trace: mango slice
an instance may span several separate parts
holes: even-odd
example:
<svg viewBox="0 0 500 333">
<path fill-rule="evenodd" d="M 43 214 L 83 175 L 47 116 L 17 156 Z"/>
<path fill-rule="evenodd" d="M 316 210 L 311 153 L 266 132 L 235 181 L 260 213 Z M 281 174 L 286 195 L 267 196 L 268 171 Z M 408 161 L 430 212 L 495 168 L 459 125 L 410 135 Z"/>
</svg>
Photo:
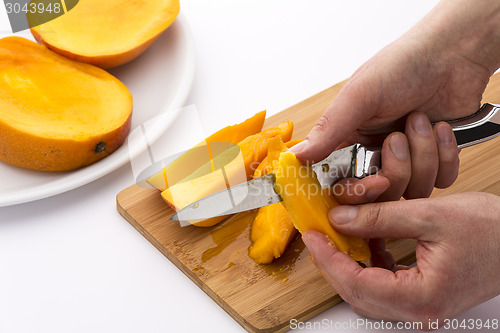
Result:
<svg viewBox="0 0 500 333">
<path fill-rule="evenodd" d="M 273 166 L 273 162 L 269 163 L 268 160 L 271 159 L 272 161 L 277 160 L 279 159 L 279 155 L 280 155 L 282 151 L 280 150 L 272 153 L 272 157 L 270 158 L 269 154 L 264 158 L 255 171 L 254 174 L 253 178 L 258 178 L 264 175 L 272 172 Z M 287 149 L 292 147 L 297 144 L 303 141 L 304 140 L 292 140 L 284 143 Z"/>
<path fill-rule="evenodd" d="M 129 62 L 145 51 L 159 36 L 166 29 L 172 24 L 179 12 L 179 0 L 174 0 L 81 0 L 74 8 L 63 15 L 39 26 L 35 26 L 38 18 L 37 14 L 26 13 L 31 27 L 31 31 L 36 40 L 58 53 L 72 59 L 92 64 L 104 68 L 112 68 Z"/>
<path fill-rule="evenodd" d="M 339 250 L 349 255 L 355 260 L 362 261 L 370 258 L 370 251 L 365 240 L 361 238 L 345 235 L 338 232 L 330 225 L 327 212 L 339 204 L 329 195 L 328 191 L 322 190 L 311 167 L 304 166 L 295 156 L 292 152 L 285 152 L 280 155 L 279 162 L 275 163 L 273 172 L 276 174 L 276 183 L 275 190 L 282 197 L 284 205 L 295 227 L 302 233 L 306 230 L 315 230 L 327 235 Z"/>
<path fill-rule="evenodd" d="M 216 143 L 231 143 L 236 144 L 249 136 L 260 132 L 265 121 L 266 111 L 262 111 L 241 123 L 223 128 L 196 145 L 167 166 L 151 177 L 147 181 L 149 184 L 162 191 L 175 184 L 181 180 L 187 177 L 210 160 L 223 153 L 216 150 L 221 146 Z"/>
<path fill-rule="evenodd" d="M 10 164 L 30 169 L 49 171 L 63 171 L 75 169 L 95 162 L 109 155 L 123 144 L 130 129 L 132 110 L 132 96 L 126 87 L 117 79 L 103 70 L 94 66 L 73 61 L 57 54 L 38 44 L 23 38 L 14 37 L 0 39 L 0 160 Z"/>
<path fill-rule="evenodd" d="M 269 141 L 274 137 L 278 136 L 287 141 L 291 138 L 293 130 L 293 123 L 290 121 L 279 124 L 254 135 L 248 137 L 238 144 L 240 151 L 233 160 L 227 164 L 227 153 L 231 156 L 235 156 L 234 152 L 223 153 L 214 159 L 213 163 L 225 166 L 209 173 L 205 172 L 212 169 L 212 163 L 208 163 L 196 171 L 184 181 L 184 180 L 169 188 L 162 192 L 162 197 L 175 211 L 179 211 L 188 205 L 202 198 L 232 186 L 234 186 L 250 179 L 256 167 L 266 155 Z M 220 216 L 199 221 L 188 221 L 194 225 L 204 227 L 213 226 L 229 216 Z M 222 159 L 225 163 L 217 163 Z"/>
<path fill-rule="evenodd" d="M 259 208 L 257 215 L 252 223 L 250 239 L 252 243 L 248 251 L 248 255 L 258 264 L 270 264 L 275 258 L 279 258 L 284 252 L 296 235 L 297 231 L 292 222 L 285 207 L 280 203 L 276 203 L 271 205 Z"/>
<path fill-rule="evenodd" d="M 248 251 L 249 257 L 259 264 L 269 264 L 276 258 L 280 257 L 294 238 L 297 232 L 285 208 L 281 202 L 259 208 L 256 216 L 252 224 L 250 235 L 251 245 Z M 272 172 L 272 165 L 274 161 L 278 161 L 280 154 L 301 140 L 288 141 L 292 144 L 284 144 L 278 136 L 270 140 L 268 148 L 267 161 L 267 168 L 263 168 L 261 175 L 261 170 L 257 169 L 254 174 L 254 179 L 257 173 L 260 176 Z"/>
</svg>

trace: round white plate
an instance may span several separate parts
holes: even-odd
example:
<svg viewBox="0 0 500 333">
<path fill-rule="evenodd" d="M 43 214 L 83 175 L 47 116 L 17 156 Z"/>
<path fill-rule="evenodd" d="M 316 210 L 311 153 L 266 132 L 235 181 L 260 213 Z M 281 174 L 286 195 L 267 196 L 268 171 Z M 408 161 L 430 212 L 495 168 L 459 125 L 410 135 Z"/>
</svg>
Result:
<svg viewBox="0 0 500 333">
<path fill-rule="evenodd" d="M 132 62 L 109 71 L 127 86 L 133 96 L 134 104 L 132 123 L 132 130 L 141 127 L 150 144 L 163 134 L 174 121 L 187 98 L 193 81 L 195 66 L 195 58 L 193 42 L 188 28 L 184 19 L 180 15 L 176 20 L 157 40 L 146 52 Z M 125 144 L 111 155 L 96 163 L 74 171 L 51 173 L 28 170 L 16 167 L 0 162 L 0 207 L 32 201 L 58 194 L 78 187 L 93 181 L 115 170 L 128 162 L 148 147 L 141 142 L 135 142 L 133 138 L 129 137 Z M 148 122 L 148 126 L 140 126 Z M 24 38 L 29 35 L 21 34 Z"/>
</svg>

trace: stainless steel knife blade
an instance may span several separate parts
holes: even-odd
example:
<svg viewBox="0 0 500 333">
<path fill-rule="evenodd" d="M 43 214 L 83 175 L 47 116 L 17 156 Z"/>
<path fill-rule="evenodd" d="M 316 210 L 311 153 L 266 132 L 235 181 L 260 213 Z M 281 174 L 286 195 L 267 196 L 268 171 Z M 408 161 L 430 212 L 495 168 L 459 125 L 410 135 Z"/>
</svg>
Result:
<svg viewBox="0 0 500 333">
<path fill-rule="evenodd" d="M 181 210 L 170 218 L 175 221 L 191 221 L 232 214 L 257 208 L 282 201 L 279 195 L 274 192 L 275 174 L 269 174 L 200 199 Z M 342 179 L 351 177 L 362 178 L 377 172 L 380 167 L 380 148 L 366 147 L 358 143 L 353 145 L 333 152 L 325 159 L 313 165 L 312 167 L 322 187 L 326 189 Z M 500 105 L 486 103 L 474 114 L 465 118 L 449 121 L 457 140 L 458 148 L 465 148 L 500 136 Z"/>
<path fill-rule="evenodd" d="M 323 189 L 333 186 L 336 182 L 342 179 L 355 177 L 356 178 L 363 178 L 369 175 L 374 174 L 380 169 L 380 148 L 369 148 L 358 143 L 351 146 L 332 152 L 328 157 L 321 161 L 312 165 L 312 168 L 315 173 L 320 184 Z"/>
<path fill-rule="evenodd" d="M 274 191 L 275 178 L 274 174 L 270 174 L 251 180 L 247 182 L 216 193 L 199 200 L 187 206 L 171 217 L 170 220 L 179 221 L 190 221 L 232 214 L 257 208 L 282 201 L 281 197 Z"/>
</svg>

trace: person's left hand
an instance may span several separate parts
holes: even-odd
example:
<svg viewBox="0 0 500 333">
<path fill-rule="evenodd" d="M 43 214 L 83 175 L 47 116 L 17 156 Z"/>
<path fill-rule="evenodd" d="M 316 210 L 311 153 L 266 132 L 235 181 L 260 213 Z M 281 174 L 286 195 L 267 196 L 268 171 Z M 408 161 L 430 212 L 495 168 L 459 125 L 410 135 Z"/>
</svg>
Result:
<svg viewBox="0 0 500 333">
<path fill-rule="evenodd" d="M 339 252 L 323 234 L 315 231 L 305 231 L 302 237 L 316 266 L 344 300 L 348 302 L 356 313 L 366 317 L 385 320 L 422 322 L 425 329 L 429 321 L 439 320 L 441 326 L 444 318 L 453 318 L 500 293 L 500 261 L 498 255 L 500 251 L 500 197 L 484 193 L 466 193 L 447 197 L 375 203 L 356 206 L 342 205 L 335 208 L 330 212 L 330 220 L 335 229 L 346 234 L 367 238 L 413 238 L 417 240 L 416 256 L 417 267 L 410 268 L 392 265 L 391 269 L 375 267 L 364 268 L 346 254 Z M 390 263 L 390 258 L 385 258 L 385 264 Z"/>
</svg>

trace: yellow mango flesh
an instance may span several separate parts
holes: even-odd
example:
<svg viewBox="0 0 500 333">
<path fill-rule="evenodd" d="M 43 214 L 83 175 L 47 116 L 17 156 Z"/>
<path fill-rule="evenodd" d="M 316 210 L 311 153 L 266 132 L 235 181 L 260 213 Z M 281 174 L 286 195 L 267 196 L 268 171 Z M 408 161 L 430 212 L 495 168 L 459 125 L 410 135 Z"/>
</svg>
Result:
<svg viewBox="0 0 500 333">
<path fill-rule="evenodd" d="M 370 251 L 365 240 L 361 238 L 345 235 L 338 232 L 331 226 L 328 216 L 328 212 L 339 204 L 326 192 L 322 190 L 320 185 L 316 178 L 312 168 L 302 165 L 292 152 L 285 152 L 280 155 L 279 162 L 275 164 L 274 172 L 276 176 L 276 180 L 275 191 L 282 197 L 284 205 L 295 227 L 302 233 L 307 230 L 314 230 L 323 233 L 334 243 L 338 250 L 349 255 L 355 260 L 362 261 L 370 258 Z"/>
<path fill-rule="evenodd" d="M 252 224 L 250 236 L 251 244 L 248 251 L 249 257 L 259 264 L 270 264 L 275 258 L 279 258 L 284 252 L 289 244 L 293 239 L 297 232 L 287 212 L 281 202 L 259 208 L 255 219 Z M 294 144 L 287 145 L 283 143 L 279 137 L 275 137 L 269 142 L 268 149 L 268 153 L 266 157 L 269 163 L 268 167 L 263 170 L 265 174 L 272 171 L 271 166 L 273 162 L 278 160 L 281 153 L 286 150 Z M 257 169 L 254 174 L 254 178 L 260 176 L 261 171 Z"/>
<path fill-rule="evenodd" d="M 162 191 L 184 179 L 201 167 L 223 153 L 219 149 L 222 145 L 219 143 L 228 143 L 226 146 L 237 144 L 249 136 L 260 132 L 265 121 L 266 111 L 262 111 L 241 123 L 223 128 L 196 145 L 167 166 L 154 175 L 149 178 L 147 182 L 156 188 Z M 214 171 L 211 167 L 210 169 L 198 172 L 198 176 Z"/>
<path fill-rule="evenodd" d="M 279 258 L 284 252 L 289 244 L 293 239 L 297 232 L 289 216 L 287 211 L 281 203 L 278 203 L 259 208 L 257 215 L 252 224 L 250 238 L 252 244 L 249 248 L 248 254 L 257 264 L 270 264 L 275 258 Z"/>
<path fill-rule="evenodd" d="M 231 162 L 225 164 L 224 167 L 198 177 L 195 177 L 186 181 L 182 181 L 169 188 L 162 192 L 162 196 L 169 204 L 177 210 L 181 209 L 195 201 L 200 199 L 208 195 L 222 190 L 235 185 L 245 182 L 247 178 L 244 166 L 241 151 Z M 223 157 L 219 156 L 216 160 Z"/>
<path fill-rule="evenodd" d="M 90 63 L 103 68 L 109 68 L 121 65 L 135 58 L 150 46 L 162 32 L 172 24 L 179 12 L 179 0 L 173 0 L 80 0 L 76 6 L 65 14 L 48 22 L 32 28 L 32 33 L 37 40 L 60 54 L 79 61 Z M 28 22 L 36 21 L 39 15 L 27 12 Z"/>
<path fill-rule="evenodd" d="M 108 155 L 119 147 L 124 141 L 129 131 L 132 111 L 132 96 L 126 87 L 117 79 L 103 70 L 94 66 L 76 62 L 61 56 L 34 42 L 18 37 L 8 37 L 0 40 L 0 159 L 11 164 L 36 170 L 57 171 L 71 170 L 94 162 Z"/>
<path fill-rule="evenodd" d="M 262 161 L 257 168 L 254 173 L 254 178 L 258 178 L 264 175 L 272 172 L 272 167 L 273 169 L 272 163 L 267 162 L 270 160 L 270 156 L 266 156 Z M 287 149 L 292 147 L 297 144 L 303 141 L 304 140 L 293 140 L 285 142 L 285 145 Z M 281 151 L 276 151 L 276 157 L 274 154 L 271 159 L 274 160 L 278 160 L 281 153 Z"/>
<path fill-rule="evenodd" d="M 173 186 L 168 188 L 162 192 L 162 197 L 174 210 L 178 211 L 190 204 L 200 199 L 224 189 L 244 182 L 250 179 L 256 167 L 266 155 L 269 142 L 273 137 L 279 136 L 288 141 L 291 138 L 293 130 L 293 123 L 288 120 L 254 135 L 248 137 L 238 144 L 240 151 L 236 158 L 226 165 L 227 159 L 224 153 L 215 158 L 213 162 L 203 166 L 192 175 Z M 199 221 L 190 221 L 197 226 L 212 226 L 224 220 L 228 216 L 221 216 Z M 206 171 L 211 169 L 213 164 L 218 165 L 225 165 L 224 170 L 226 174 L 225 177 L 220 169 L 207 173 Z M 220 163 L 220 159 L 224 159 L 224 163 Z M 230 155 L 235 156 L 232 152 Z"/>
</svg>

